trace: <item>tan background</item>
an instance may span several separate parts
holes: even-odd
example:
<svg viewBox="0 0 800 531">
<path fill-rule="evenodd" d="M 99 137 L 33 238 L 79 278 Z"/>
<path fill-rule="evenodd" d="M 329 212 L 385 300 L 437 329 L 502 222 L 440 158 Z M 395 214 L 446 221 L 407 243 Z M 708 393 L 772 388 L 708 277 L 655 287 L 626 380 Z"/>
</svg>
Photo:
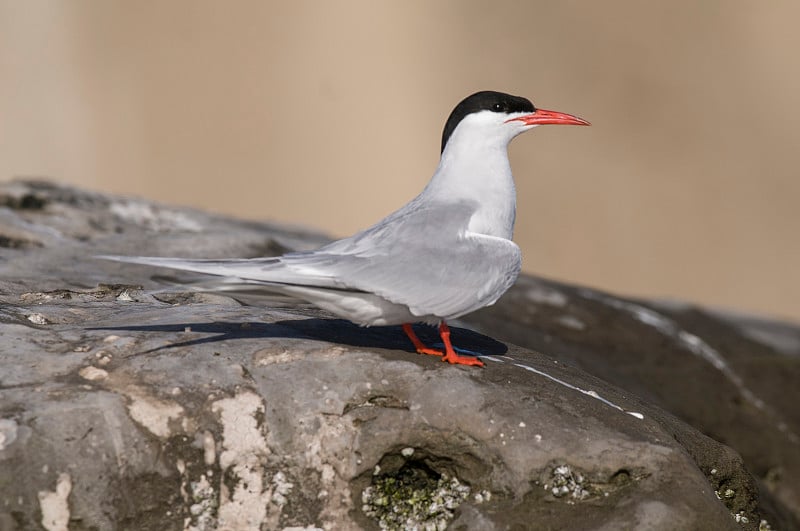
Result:
<svg viewBox="0 0 800 531">
<path fill-rule="evenodd" d="M 543 127 L 516 140 L 510 150 L 519 193 L 517 235 L 528 272 L 632 294 L 674 297 L 800 319 L 800 247 L 798 243 L 800 183 L 800 4 L 791 0 L 766 2 L 674 0 L 656 3 L 636 0 L 539 2 L 373 1 L 354 2 L 38 1 L 0 0 L 0 177 L 42 175 L 70 183 L 257 218 L 315 226 L 340 236 L 367 226 L 414 196 L 424 185 L 437 164 L 441 128 L 449 111 L 461 98 L 479 89 L 496 89 L 530 97 L 538 106 L 573 113 L 592 121 L 592 128 Z"/>
</svg>

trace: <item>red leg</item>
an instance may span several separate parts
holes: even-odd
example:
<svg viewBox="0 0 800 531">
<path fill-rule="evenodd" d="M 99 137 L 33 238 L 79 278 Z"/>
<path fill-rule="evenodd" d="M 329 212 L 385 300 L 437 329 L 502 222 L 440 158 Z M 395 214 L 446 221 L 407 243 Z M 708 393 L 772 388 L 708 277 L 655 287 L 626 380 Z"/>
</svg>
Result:
<svg viewBox="0 0 800 531">
<path fill-rule="evenodd" d="M 427 347 L 422 343 L 413 330 L 412 325 L 407 323 L 402 325 L 404 331 L 413 344 L 417 352 L 421 354 L 436 355 L 442 357 L 442 361 L 446 361 L 452 364 L 461 364 L 481 367 L 485 365 L 477 358 L 469 356 L 459 356 L 454 350 L 450 340 L 450 332 L 449 328 L 443 320 L 439 328 L 441 337 L 445 347 L 444 351 Z"/>
<path fill-rule="evenodd" d="M 413 329 L 411 324 L 406 323 L 402 325 L 404 331 L 409 338 L 413 344 L 416 350 L 420 354 L 424 354 L 442 356 L 445 354 L 443 351 L 426 347 L 421 341 L 415 333 Z"/>
<path fill-rule="evenodd" d="M 446 361 L 452 364 L 461 364 L 481 367 L 485 366 L 482 361 L 475 357 L 458 355 L 453 348 L 450 339 L 450 330 L 446 323 L 443 320 L 440 324 L 440 335 L 445 346 L 445 353 L 441 361 Z"/>
</svg>

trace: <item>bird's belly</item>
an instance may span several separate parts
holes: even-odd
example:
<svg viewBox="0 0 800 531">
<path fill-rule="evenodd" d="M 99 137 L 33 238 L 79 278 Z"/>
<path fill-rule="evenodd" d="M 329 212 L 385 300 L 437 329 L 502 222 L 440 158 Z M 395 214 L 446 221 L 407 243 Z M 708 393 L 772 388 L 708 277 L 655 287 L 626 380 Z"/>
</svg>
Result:
<svg viewBox="0 0 800 531">
<path fill-rule="evenodd" d="M 438 324 L 441 319 L 434 316 L 417 316 L 412 314 L 407 305 L 393 303 L 377 295 L 370 293 L 292 286 L 281 289 L 286 293 L 305 300 L 333 314 L 363 326 L 383 326 L 417 322 L 425 322 L 431 324 Z"/>
</svg>

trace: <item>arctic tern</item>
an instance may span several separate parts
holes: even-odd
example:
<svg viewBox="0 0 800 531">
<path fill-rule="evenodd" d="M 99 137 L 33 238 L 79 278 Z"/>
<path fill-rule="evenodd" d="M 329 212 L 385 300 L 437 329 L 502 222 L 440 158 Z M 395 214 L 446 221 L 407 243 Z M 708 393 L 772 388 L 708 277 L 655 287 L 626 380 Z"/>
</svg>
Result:
<svg viewBox="0 0 800 531">
<path fill-rule="evenodd" d="M 98 258 L 195 272 L 222 277 L 204 289 L 234 293 L 264 290 L 294 296 L 362 326 L 401 325 L 419 354 L 439 355 L 448 363 L 484 366 L 477 357 L 458 355 L 453 347 L 446 322 L 495 303 L 514 283 L 521 269 L 521 249 L 511 240 L 515 221 L 516 193 L 507 152 L 509 142 L 523 132 L 545 124 L 591 125 L 585 120 L 571 115 L 537 108 L 527 99 L 495 91 L 480 91 L 466 98 L 454 108 L 443 129 L 440 164 L 424 190 L 407 204 L 366 230 L 311 251 L 290 253 L 277 257 L 219 260 L 105 255 Z M 421 342 L 410 325 L 420 322 L 438 326 L 444 349 L 429 348 Z"/>
</svg>

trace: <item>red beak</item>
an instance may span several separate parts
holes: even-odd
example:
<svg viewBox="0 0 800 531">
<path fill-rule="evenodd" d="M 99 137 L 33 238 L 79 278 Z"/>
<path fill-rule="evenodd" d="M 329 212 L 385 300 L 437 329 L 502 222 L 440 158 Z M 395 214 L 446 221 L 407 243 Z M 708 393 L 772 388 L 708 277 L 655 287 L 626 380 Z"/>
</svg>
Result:
<svg viewBox="0 0 800 531">
<path fill-rule="evenodd" d="M 534 113 L 514 118 L 507 120 L 506 123 L 513 121 L 520 121 L 527 125 L 543 125 L 550 124 L 573 125 L 582 125 L 587 126 L 592 125 L 587 121 L 575 116 L 559 112 L 541 109 L 537 109 Z"/>
</svg>

